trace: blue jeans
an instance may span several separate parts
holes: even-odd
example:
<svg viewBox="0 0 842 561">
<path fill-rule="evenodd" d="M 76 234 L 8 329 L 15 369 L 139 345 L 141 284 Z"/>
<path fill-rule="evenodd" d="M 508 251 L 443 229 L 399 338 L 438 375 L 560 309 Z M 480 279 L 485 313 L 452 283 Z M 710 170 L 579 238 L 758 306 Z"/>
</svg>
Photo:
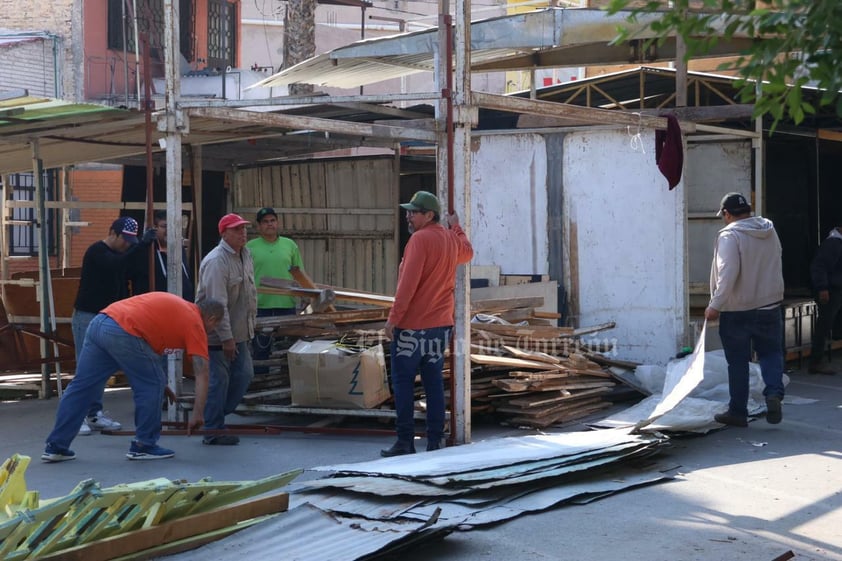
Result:
<svg viewBox="0 0 842 561">
<path fill-rule="evenodd" d="M 245 394 L 254 375 L 252 361 L 247 342 L 241 342 L 236 344 L 237 355 L 233 361 L 229 362 L 223 351 L 214 349 L 209 351 L 209 363 L 210 376 L 207 401 L 204 412 L 205 422 L 205 429 L 225 429 L 225 416 L 234 411 Z"/>
<path fill-rule="evenodd" d="M 439 443 L 443 436 L 445 416 L 445 403 L 442 371 L 444 363 L 444 355 L 450 340 L 452 326 L 415 330 L 395 328 L 391 345 L 391 378 L 396 410 L 396 429 L 398 441 L 411 445 L 415 436 L 414 422 L 414 390 L 416 373 L 420 373 L 427 404 L 426 429 L 428 443 Z"/>
<path fill-rule="evenodd" d="M 765 311 L 760 309 L 735 312 L 721 312 L 719 320 L 719 332 L 728 367 L 729 388 L 730 394 L 729 413 L 740 416 L 746 416 L 749 393 L 749 363 L 751 359 L 752 349 L 756 352 L 765 386 L 763 396 L 784 398 L 784 388 L 782 378 L 784 366 L 782 310 L 779 306 Z"/>
<path fill-rule="evenodd" d="M 76 373 L 80 373 L 79 361 L 85 339 L 86 332 L 89 325 L 97 314 L 78 310 L 74 308 L 72 316 L 71 327 L 74 340 L 74 346 L 76 362 Z M 96 397 L 88 409 L 87 416 L 93 416 L 103 409 L 104 387 L 102 392 Z"/>
<path fill-rule="evenodd" d="M 253 360 L 268 360 L 271 355 L 271 351 L 272 337 L 271 333 L 256 332 L 252 342 L 252 354 Z M 257 311 L 257 317 L 274 317 L 279 316 L 294 315 L 297 309 L 293 308 L 259 308 Z M 268 372 L 269 368 L 265 366 L 255 367 L 255 373 L 264 374 Z"/>
<path fill-rule="evenodd" d="M 161 367 L 161 357 L 141 338 L 127 333 L 114 320 L 103 314 L 98 314 L 90 323 L 87 329 L 75 376 L 60 401 L 53 430 L 47 438 L 47 443 L 62 448 L 68 448 L 76 435 L 92 401 L 100 396 L 109 377 L 118 370 L 122 370 L 126 375 L 132 389 L 135 408 L 135 419 L 136 441 L 144 445 L 155 445 L 160 437 L 161 427 L 161 404 L 163 399 L 166 377 Z"/>
</svg>

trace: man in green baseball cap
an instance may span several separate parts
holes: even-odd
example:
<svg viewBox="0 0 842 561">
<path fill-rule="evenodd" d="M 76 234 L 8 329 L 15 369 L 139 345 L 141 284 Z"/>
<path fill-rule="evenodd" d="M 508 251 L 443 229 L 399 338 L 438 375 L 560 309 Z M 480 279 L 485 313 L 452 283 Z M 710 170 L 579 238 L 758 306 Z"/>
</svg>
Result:
<svg viewBox="0 0 842 561">
<path fill-rule="evenodd" d="M 414 418 L 415 380 L 420 373 L 427 405 L 426 426 L 428 452 L 442 448 L 444 438 L 445 404 L 443 378 L 444 355 L 449 343 L 454 322 L 454 292 L 457 265 L 469 262 L 473 255 L 473 249 L 454 212 L 441 217 L 441 206 L 437 197 L 426 191 L 417 191 L 408 203 L 399 205 L 406 211 L 406 223 L 411 234 L 400 263 L 395 298 L 384 331 L 387 338 L 391 340 L 391 379 L 395 403 L 397 440 L 391 448 L 381 450 L 381 456 L 388 457 L 415 453 L 414 437 L 415 433 Z"/>
<path fill-rule="evenodd" d="M 406 210 L 415 211 L 432 211 L 440 215 L 441 213 L 441 207 L 438 198 L 432 193 L 425 191 L 419 191 L 414 194 L 409 203 L 400 204 L 400 207 Z"/>
</svg>

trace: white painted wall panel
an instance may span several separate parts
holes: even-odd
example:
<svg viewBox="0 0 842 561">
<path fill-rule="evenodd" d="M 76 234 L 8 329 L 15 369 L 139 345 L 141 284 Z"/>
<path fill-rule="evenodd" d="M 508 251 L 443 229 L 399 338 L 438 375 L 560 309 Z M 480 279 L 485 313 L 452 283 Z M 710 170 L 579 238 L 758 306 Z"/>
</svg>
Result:
<svg viewBox="0 0 842 561">
<path fill-rule="evenodd" d="M 684 191 L 681 183 L 671 192 L 654 162 L 654 131 L 644 131 L 642 141 L 647 153 L 633 150 L 626 131 L 594 131 L 570 134 L 565 138 L 563 160 L 564 222 L 565 226 L 567 286 L 578 312 L 578 326 L 587 326 L 615 320 L 617 327 L 598 336 L 617 339 L 618 358 L 662 365 L 686 343 L 683 339 L 686 326 L 684 247 Z"/>
<path fill-rule="evenodd" d="M 545 145 L 542 136 L 531 134 L 483 136 L 474 141 L 472 158 L 471 235 L 474 252 L 473 264 L 500 266 L 502 274 L 548 274 L 547 193 L 547 162 Z"/>
<path fill-rule="evenodd" d="M 37 38 L 12 42 L 0 47 L 0 89 L 27 89 L 30 95 L 52 97 L 57 97 L 55 78 L 55 67 L 52 49 L 52 42 Z"/>
<path fill-rule="evenodd" d="M 724 225 L 721 218 L 715 216 L 724 193 L 733 191 L 743 193 L 751 202 L 752 172 L 751 140 L 746 139 L 737 141 L 688 142 L 685 170 L 685 182 L 690 218 L 688 228 L 688 251 L 691 304 L 698 307 L 706 306 L 709 296 L 709 280 L 714 241 L 719 231 Z"/>
</svg>

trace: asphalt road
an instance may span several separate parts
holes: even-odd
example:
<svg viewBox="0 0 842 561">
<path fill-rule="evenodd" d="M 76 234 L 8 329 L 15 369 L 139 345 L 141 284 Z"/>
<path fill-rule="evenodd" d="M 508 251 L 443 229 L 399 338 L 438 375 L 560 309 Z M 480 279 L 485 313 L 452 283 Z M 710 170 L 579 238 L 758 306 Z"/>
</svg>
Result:
<svg viewBox="0 0 842 561">
<path fill-rule="evenodd" d="M 782 424 L 772 426 L 760 418 L 744 429 L 730 428 L 699 437 L 675 438 L 663 458 L 680 467 L 676 480 L 622 493 L 582 506 L 569 506 L 529 515 L 485 529 L 456 533 L 439 542 L 422 546 L 400 556 L 401 561 L 559 560 L 592 561 L 644 560 L 651 561 L 771 561 L 791 549 L 799 561 L 842 560 L 842 376 L 814 376 L 792 371 Z M 106 486 L 162 477 L 195 481 L 208 476 L 218 481 L 256 479 L 292 469 L 373 459 L 394 440 L 391 436 L 286 432 L 279 435 L 243 437 L 239 447 L 203 446 L 199 437 L 164 436 L 160 444 L 176 451 L 174 459 L 148 462 L 129 461 L 124 457 L 131 437 L 99 435 L 78 438 L 72 443 L 78 459 L 58 464 L 43 464 L 38 458 L 52 423 L 57 400 L 31 400 L 0 403 L 0 461 L 16 453 L 32 456 L 26 478 L 29 489 L 38 490 L 43 499 L 67 494 L 80 480 L 91 478 Z M 106 393 L 106 409 L 125 425 L 132 426 L 131 391 L 121 388 Z M 473 428 L 473 440 L 532 433 L 477 422 Z M 289 420 L 265 417 L 240 417 L 243 423 L 285 423 Z M 305 471 L 301 479 L 321 475 Z M 197 552 L 195 559 L 207 559 Z"/>
</svg>

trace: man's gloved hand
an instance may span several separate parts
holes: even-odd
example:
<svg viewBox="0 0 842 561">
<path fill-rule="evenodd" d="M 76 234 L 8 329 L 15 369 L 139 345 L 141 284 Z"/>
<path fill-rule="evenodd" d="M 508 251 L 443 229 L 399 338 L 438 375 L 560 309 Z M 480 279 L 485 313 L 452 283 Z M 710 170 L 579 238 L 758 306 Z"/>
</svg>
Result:
<svg viewBox="0 0 842 561">
<path fill-rule="evenodd" d="M 144 233 L 142 240 L 145 243 L 152 243 L 156 239 L 157 235 L 157 230 L 154 228 L 148 228 Z"/>
</svg>

